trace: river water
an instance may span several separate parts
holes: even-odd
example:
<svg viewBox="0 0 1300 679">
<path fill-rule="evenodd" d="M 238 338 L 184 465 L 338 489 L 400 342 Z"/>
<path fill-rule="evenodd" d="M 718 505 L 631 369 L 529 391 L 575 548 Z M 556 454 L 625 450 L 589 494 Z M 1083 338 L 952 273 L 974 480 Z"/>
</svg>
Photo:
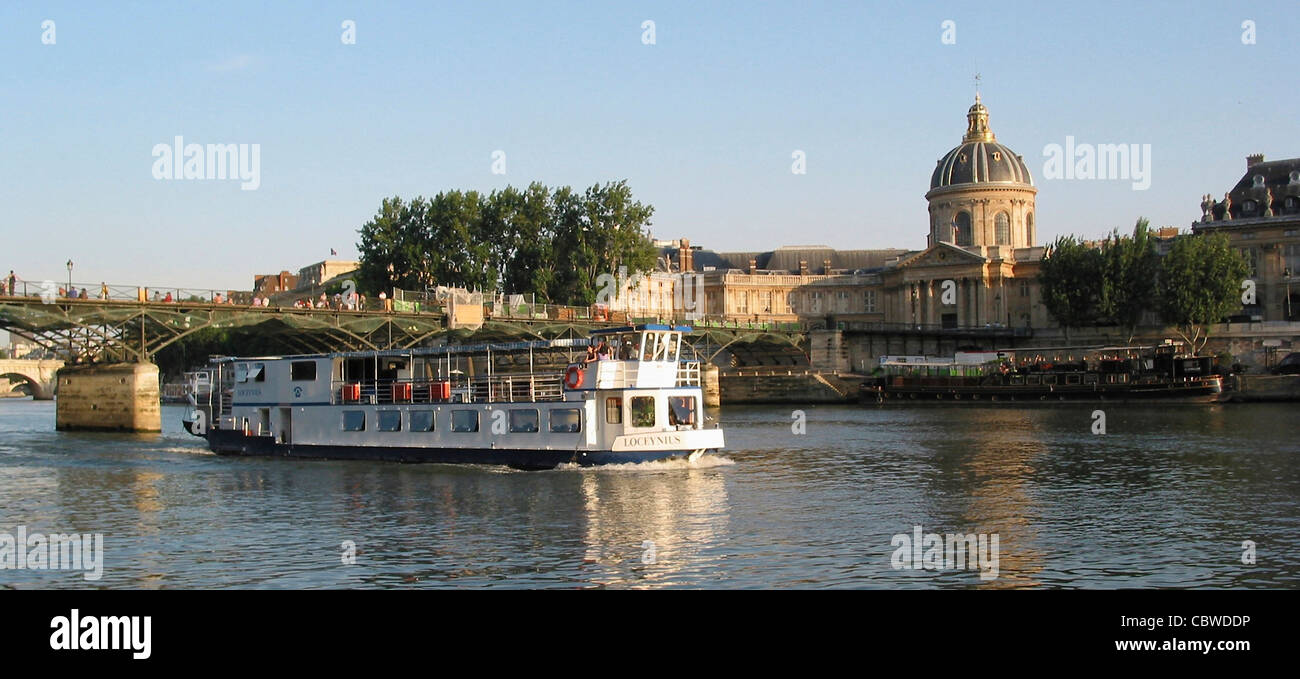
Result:
<svg viewBox="0 0 1300 679">
<path fill-rule="evenodd" d="M 163 435 L 55 433 L 52 402 L 0 400 L 0 534 L 98 533 L 103 535 L 102 573 L 95 581 L 73 570 L 0 569 L 0 587 L 34 588 L 705 587 L 739 588 L 1300 587 L 1300 420 L 1296 404 L 1197 406 L 1107 406 L 1104 434 L 1095 433 L 1094 405 L 1015 408 L 941 406 L 903 407 L 725 407 L 720 414 L 729 447 L 698 462 L 529 472 L 490 467 L 219 458 L 180 428 L 181 406 L 163 407 Z M 931 564 L 909 543 L 918 533 L 984 535 L 983 552 L 969 553 L 975 569 L 939 559 Z"/>
</svg>

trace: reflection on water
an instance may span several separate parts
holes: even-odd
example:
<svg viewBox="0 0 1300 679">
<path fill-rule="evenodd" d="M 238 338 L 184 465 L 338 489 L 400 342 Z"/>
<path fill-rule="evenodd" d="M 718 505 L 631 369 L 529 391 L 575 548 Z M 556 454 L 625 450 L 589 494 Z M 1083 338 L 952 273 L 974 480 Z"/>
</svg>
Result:
<svg viewBox="0 0 1300 679">
<path fill-rule="evenodd" d="M 580 470 L 582 495 L 586 521 L 584 562 L 593 585 L 653 587 L 680 581 L 692 570 L 707 569 L 709 564 L 703 548 L 726 541 L 728 508 L 726 484 L 717 469 L 731 463 L 728 458 L 703 459 L 693 464 L 682 461 L 617 466 L 613 468 Z M 644 477 L 648 473 L 660 476 L 654 483 L 646 484 Z"/>
<path fill-rule="evenodd" d="M 1292 404 L 1180 408 L 1116 406 L 1107 411 L 1107 435 L 1091 434 L 1091 406 L 1018 409 L 944 406 L 913 408 L 807 407 L 807 435 L 791 433 L 790 407 L 727 408 L 722 415 L 730 448 L 693 464 L 679 462 L 525 473 L 496 467 L 379 464 L 216 458 L 179 428 L 180 408 L 166 407 L 162 436 L 55 433 L 51 403 L 0 401 L 0 534 L 28 531 L 104 534 L 105 562 L 103 580 L 89 584 L 76 572 L 0 570 L 0 587 L 485 587 L 638 588 L 677 587 L 1296 587 L 1300 576 L 1288 557 L 1300 550 L 1300 431 Z M 911 533 L 916 525 L 932 533 L 995 534 L 999 537 L 999 576 L 982 581 L 975 570 L 932 571 L 891 567 L 891 536 Z M 1259 544 L 1257 565 L 1240 564 L 1242 540 Z M 346 563 L 348 541 L 355 545 L 355 563 Z"/>
</svg>

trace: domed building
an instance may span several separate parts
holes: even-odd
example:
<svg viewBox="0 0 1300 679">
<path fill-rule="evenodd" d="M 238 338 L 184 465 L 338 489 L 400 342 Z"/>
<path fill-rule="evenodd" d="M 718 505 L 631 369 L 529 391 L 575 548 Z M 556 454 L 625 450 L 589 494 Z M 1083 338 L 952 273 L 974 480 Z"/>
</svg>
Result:
<svg viewBox="0 0 1300 679">
<path fill-rule="evenodd" d="M 964 247 L 1008 246 L 1012 248 L 1032 247 L 1035 243 L 1034 204 L 1036 192 L 1031 175 L 1021 156 L 998 142 L 989 125 L 989 114 L 977 93 L 975 102 L 967 112 L 968 127 L 960 145 L 952 149 L 937 161 L 926 197 L 929 202 L 931 244 L 942 242 Z"/>
</svg>

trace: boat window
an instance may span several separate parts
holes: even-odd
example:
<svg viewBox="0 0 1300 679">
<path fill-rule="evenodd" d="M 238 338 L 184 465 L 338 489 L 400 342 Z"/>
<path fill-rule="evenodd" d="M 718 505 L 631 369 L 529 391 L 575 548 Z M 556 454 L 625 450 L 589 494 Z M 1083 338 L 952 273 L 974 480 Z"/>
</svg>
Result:
<svg viewBox="0 0 1300 679">
<path fill-rule="evenodd" d="M 265 382 L 264 371 L 264 364 L 260 363 L 250 364 L 247 370 L 246 379 L 252 381 L 261 382 Z"/>
<path fill-rule="evenodd" d="M 317 365 L 315 361 L 296 361 L 291 363 L 291 381 L 315 381 L 317 372 Z"/>
<path fill-rule="evenodd" d="M 557 409 L 550 411 L 549 417 L 550 423 L 550 431 L 557 433 L 575 433 L 581 430 L 580 409 Z"/>
<path fill-rule="evenodd" d="M 534 409 L 515 409 L 510 411 L 509 416 L 509 430 L 513 433 L 537 433 L 539 430 L 539 417 L 538 410 Z"/>
<path fill-rule="evenodd" d="M 478 411 L 472 410 L 456 410 L 452 412 L 452 419 L 451 428 L 453 432 L 477 432 L 479 429 L 479 415 Z"/>
<path fill-rule="evenodd" d="M 248 378 L 248 365 L 243 363 L 235 364 L 235 381 L 241 383 L 246 382 Z"/>
<path fill-rule="evenodd" d="M 655 412 L 654 397 L 645 396 L 647 397 L 633 397 L 631 400 L 631 414 L 632 426 L 637 427 L 650 427 L 655 425 Z"/>
<path fill-rule="evenodd" d="M 415 432 L 427 432 L 434 430 L 434 415 L 433 411 L 416 411 L 414 410 L 409 412 L 409 430 Z"/>
<path fill-rule="evenodd" d="M 401 431 L 401 411 L 393 410 L 382 410 L 378 412 L 378 424 L 377 428 L 379 431 L 390 432 Z"/>
<path fill-rule="evenodd" d="M 606 398 L 606 419 L 607 423 L 616 424 L 622 423 L 622 399 L 619 397 Z"/>
<path fill-rule="evenodd" d="M 694 425 L 696 413 L 696 401 L 695 397 L 685 396 L 671 396 L 668 398 L 669 406 L 669 421 L 670 425 Z"/>
<path fill-rule="evenodd" d="M 365 411 L 344 411 L 342 414 L 342 427 L 344 431 L 365 431 Z"/>
</svg>

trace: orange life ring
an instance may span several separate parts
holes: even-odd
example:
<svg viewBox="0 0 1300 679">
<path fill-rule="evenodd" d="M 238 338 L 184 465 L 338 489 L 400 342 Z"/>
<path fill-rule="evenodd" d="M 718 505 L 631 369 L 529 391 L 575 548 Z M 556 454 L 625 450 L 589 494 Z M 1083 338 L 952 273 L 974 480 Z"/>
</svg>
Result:
<svg viewBox="0 0 1300 679">
<path fill-rule="evenodd" d="M 565 385 L 570 389 L 577 389 L 582 383 L 583 377 L 581 368 L 575 365 L 570 365 L 566 371 L 564 381 L 565 379 Z"/>
</svg>

